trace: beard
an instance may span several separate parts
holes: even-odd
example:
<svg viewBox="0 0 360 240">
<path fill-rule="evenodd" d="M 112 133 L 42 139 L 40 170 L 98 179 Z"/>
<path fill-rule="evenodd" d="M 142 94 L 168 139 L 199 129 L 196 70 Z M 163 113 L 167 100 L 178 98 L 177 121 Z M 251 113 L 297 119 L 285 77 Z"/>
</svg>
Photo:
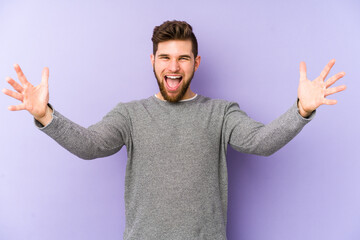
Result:
<svg viewBox="0 0 360 240">
<path fill-rule="evenodd" d="M 157 75 L 155 71 L 155 67 L 154 65 L 153 70 L 154 74 L 157 80 L 157 81 L 159 88 L 161 94 L 166 101 L 174 103 L 179 102 L 183 98 L 187 91 L 193 78 L 195 70 L 195 67 L 188 81 L 185 81 L 185 79 L 182 79 L 184 82 L 178 94 L 174 96 L 169 96 L 166 90 L 165 84 L 165 80 L 161 81 L 161 80 L 160 76 Z"/>
</svg>

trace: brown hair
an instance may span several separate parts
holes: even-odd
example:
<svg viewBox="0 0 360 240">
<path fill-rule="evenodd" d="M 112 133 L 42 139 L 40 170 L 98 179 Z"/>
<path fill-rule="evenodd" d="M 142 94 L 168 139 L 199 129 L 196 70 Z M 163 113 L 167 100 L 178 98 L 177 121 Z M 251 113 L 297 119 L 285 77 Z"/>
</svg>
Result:
<svg viewBox="0 0 360 240">
<path fill-rule="evenodd" d="M 194 33 L 193 33 L 191 25 L 184 21 L 180 21 L 174 20 L 172 21 L 166 21 L 162 24 L 160 26 L 156 26 L 154 29 L 152 39 L 151 39 L 153 43 L 153 54 L 155 55 L 158 48 L 158 43 L 163 42 L 170 40 L 191 40 L 192 44 L 192 51 L 194 55 L 194 58 L 196 58 L 198 53 L 198 45 L 197 40 Z"/>
</svg>

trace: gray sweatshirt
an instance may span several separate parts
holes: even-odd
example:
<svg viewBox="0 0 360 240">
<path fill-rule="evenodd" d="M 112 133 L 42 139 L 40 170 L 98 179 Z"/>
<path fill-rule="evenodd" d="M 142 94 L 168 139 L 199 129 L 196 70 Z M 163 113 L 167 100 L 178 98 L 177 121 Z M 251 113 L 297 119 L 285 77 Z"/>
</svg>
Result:
<svg viewBox="0 0 360 240">
<path fill-rule="evenodd" d="M 128 157 L 125 180 L 125 192 L 126 226 L 123 240 L 188 240 L 193 239 L 222 240 L 226 238 L 228 180 L 226 158 L 227 147 L 229 143 L 236 151 L 261 155 L 270 155 L 290 141 L 313 117 L 306 119 L 299 114 L 296 104 L 280 117 L 267 125 L 254 121 L 239 109 L 238 104 L 222 100 L 215 100 L 199 95 L 189 101 L 171 103 L 158 99 L 154 96 L 142 100 L 125 103 L 120 103 L 99 122 L 87 128 L 82 127 L 72 122 L 54 110 L 52 121 L 45 127 L 36 122 L 39 128 L 72 153 L 83 159 L 92 159 L 112 155 L 126 145 Z"/>
</svg>

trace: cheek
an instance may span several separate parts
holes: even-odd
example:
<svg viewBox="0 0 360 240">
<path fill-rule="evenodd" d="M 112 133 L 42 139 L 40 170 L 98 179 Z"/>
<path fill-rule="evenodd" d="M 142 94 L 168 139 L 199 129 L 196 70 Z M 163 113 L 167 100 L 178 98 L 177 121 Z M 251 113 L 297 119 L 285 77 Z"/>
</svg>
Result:
<svg viewBox="0 0 360 240">
<path fill-rule="evenodd" d="M 166 66 L 164 64 L 160 63 L 156 63 L 155 66 L 155 71 L 159 76 L 163 71 L 164 73 L 164 69 L 166 69 Z"/>
<path fill-rule="evenodd" d="M 194 70 L 194 65 L 192 64 L 187 64 L 182 67 L 183 71 L 187 74 L 192 74 L 192 73 Z"/>
</svg>

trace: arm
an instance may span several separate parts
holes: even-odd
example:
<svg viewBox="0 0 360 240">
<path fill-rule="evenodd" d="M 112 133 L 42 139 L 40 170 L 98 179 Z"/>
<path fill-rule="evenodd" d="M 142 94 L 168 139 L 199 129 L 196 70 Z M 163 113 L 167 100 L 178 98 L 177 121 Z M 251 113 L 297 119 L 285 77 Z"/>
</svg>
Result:
<svg viewBox="0 0 360 240">
<path fill-rule="evenodd" d="M 236 103 L 231 103 L 228 107 L 227 113 L 225 119 L 225 127 L 224 131 L 226 139 L 226 142 L 230 144 L 232 148 L 240 152 L 266 156 L 271 155 L 282 147 L 295 137 L 307 123 L 313 119 L 314 113 L 307 118 L 303 118 L 299 113 L 296 102 L 292 106 L 292 107 L 278 118 L 266 125 L 256 121 L 247 116 L 245 112 L 241 111 Z"/>
<path fill-rule="evenodd" d="M 346 86 L 344 85 L 332 88 L 328 88 L 345 75 L 344 71 L 331 77 L 326 82 L 325 79 L 336 60 L 331 60 L 326 66 L 318 78 L 313 81 L 309 81 L 306 76 L 306 66 L 304 62 L 300 62 L 300 81 L 298 91 L 298 95 L 299 101 L 291 107 L 288 111 L 272 122 L 266 125 L 255 121 L 251 119 L 234 104 L 230 105 L 227 112 L 225 127 L 225 133 L 228 138 L 228 142 L 235 150 L 247 153 L 251 153 L 261 155 L 269 155 L 275 152 L 287 143 L 298 134 L 305 125 L 313 118 L 315 110 L 321 105 L 325 104 L 330 105 L 336 104 L 336 100 L 330 100 L 325 98 L 326 96 L 345 90 Z"/>
<path fill-rule="evenodd" d="M 8 82 L 17 92 L 3 88 L 3 92 L 7 95 L 21 101 L 21 105 L 9 106 L 9 110 L 13 111 L 26 110 L 34 116 L 36 125 L 44 132 L 51 137 L 61 145 L 68 150 L 79 157 L 85 159 L 91 159 L 110 155 L 120 150 L 122 146 L 128 142 L 129 131 L 129 120 L 122 113 L 122 108 L 118 107 L 105 116 L 103 120 L 87 129 L 76 124 L 66 118 L 59 113 L 50 108 L 48 104 L 49 97 L 48 84 L 49 72 L 48 68 L 44 68 L 42 75 L 42 80 L 40 84 L 35 87 L 27 80 L 20 67 L 16 64 L 14 67 L 21 84 L 18 83 L 11 78 L 7 78 Z"/>
<path fill-rule="evenodd" d="M 113 154 L 120 150 L 124 144 L 128 145 L 130 142 L 130 122 L 125 113 L 126 111 L 121 103 L 111 111 L 99 122 L 87 128 L 85 128 L 73 122 L 65 117 L 55 110 L 53 110 L 53 114 L 52 121 L 47 125 L 45 127 L 37 121 L 34 122 L 39 129 L 52 138 L 59 144 L 75 155 L 83 159 L 93 159 L 101 157 L 105 157 Z"/>
</svg>

